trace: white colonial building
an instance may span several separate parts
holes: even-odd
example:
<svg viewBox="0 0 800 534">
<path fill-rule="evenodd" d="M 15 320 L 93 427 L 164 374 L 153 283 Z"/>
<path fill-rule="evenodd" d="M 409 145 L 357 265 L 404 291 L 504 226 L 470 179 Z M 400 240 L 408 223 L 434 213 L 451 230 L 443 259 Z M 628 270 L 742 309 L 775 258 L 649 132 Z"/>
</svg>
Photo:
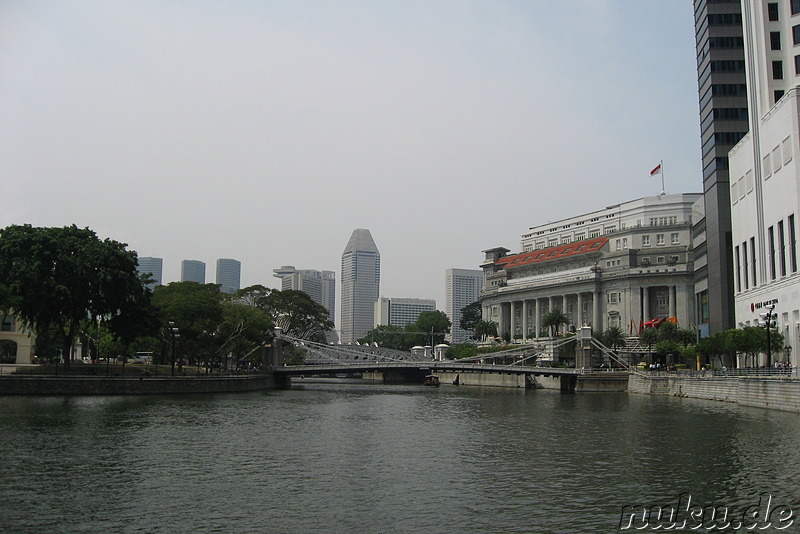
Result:
<svg viewBox="0 0 800 534">
<path fill-rule="evenodd" d="M 495 248 L 484 251 L 484 291 L 482 301 L 482 318 L 498 323 L 500 335 L 518 339 L 547 336 L 541 328 L 541 317 L 550 310 L 561 309 L 567 316 L 571 327 L 591 326 L 597 332 L 616 326 L 635 335 L 646 322 L 655 319 L 671 319 L 686 329 L 695 327 L 692 240 L 692 217 L 702 196 L 698 192 L 647 197 L 616 205 L 597 211 L 532 228 L 522 236 L 522 252 L 515 254 L 504 248 Z"/>
</svg>

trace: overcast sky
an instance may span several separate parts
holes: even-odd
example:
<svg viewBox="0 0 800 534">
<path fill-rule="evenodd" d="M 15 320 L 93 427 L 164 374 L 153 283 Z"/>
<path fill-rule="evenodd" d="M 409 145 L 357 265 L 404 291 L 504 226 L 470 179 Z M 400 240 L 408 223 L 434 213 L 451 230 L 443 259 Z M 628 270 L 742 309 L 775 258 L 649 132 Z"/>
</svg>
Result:
<svg viewBox="0 0 800 534">
<path fill-rule="evenodd" d="M 483 249 L 500 246 L 519 252 L 521 234 L 533 226 L 661 192 L 660 178 L 649 178 L 649 171 L 663 159 L 668 193 L 702 191 L 692 3 L 688 0 L 368 1 L 171 1 L 58 1 L 2 0 L 0 14 L 0 225 L 61 226 L 75 224 L 127 244 L 141 256 L 163 257 L 165 281 L 179 280 L 181 259 L 206 261 L 208 282 L 214 282 L 216 258 L 229 257 L 242 261 L 242 285 L 278 286 L 271 270 L 284 265 L 339 272 L 341 255 L 354 228 L 369 228 L 381 254 L 381 295 L 388 297 L 434 298 L 443 310 L 445 268 L 479 268 Z"/>
</svg>

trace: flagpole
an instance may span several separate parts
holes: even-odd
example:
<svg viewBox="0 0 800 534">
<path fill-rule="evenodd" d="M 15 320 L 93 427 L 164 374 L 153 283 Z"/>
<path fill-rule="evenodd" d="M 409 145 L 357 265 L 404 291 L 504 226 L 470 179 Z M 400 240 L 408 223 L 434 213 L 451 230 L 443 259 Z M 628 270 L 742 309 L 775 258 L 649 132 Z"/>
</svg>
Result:
<svg viewBox="0 0 800 534">
<path fill-rule="evenodd" d="M 660 161 L 660 165 L 662 180 L 662 190 L 661 194 L 663 195 L 667 194 L 665 193 L 664 176 L 664 171 L 663 160 Z"/>
</svg>

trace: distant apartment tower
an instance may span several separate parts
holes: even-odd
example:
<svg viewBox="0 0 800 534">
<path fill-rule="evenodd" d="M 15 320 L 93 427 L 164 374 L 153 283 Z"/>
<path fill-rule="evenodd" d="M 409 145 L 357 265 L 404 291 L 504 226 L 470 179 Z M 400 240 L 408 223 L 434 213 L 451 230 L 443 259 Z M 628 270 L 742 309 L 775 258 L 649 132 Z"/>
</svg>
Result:
<svg viewBox="0 0 800 534">
<path fill-rule="evenodd" d="M 334 271 L 299 270 L 292 266 L 284 266 L 273 270 L 274 276 L 281 279 L 281 290 L 296 290 L 305 292 L 313 301 L 327 308 L 330 321 L 335 322 L 335 275 Z"/>
<path fill-rule="evenodd" d="M 206 266 L 204 262 L 196 260 L 183 260 L 181 266 L 181 282 L 196 282 L 201 284 L 205 284 L 205 276 Z"/>
<path fill-rule="evenodd" d="M 705 218 L 696 228 L 695 235 L 705 241 L 695 252 L 695 276 L 696 310 L 699 330 L 702 336 L 735 327 L 732 223 L 728 153 L 748 131 L 748 103 L 741 1 L 737 0 L 694 0 L 703 177 L 704 206 Z M 788 32 L 784 37 L 784 48 L 792 49 Z"/>
<path fill-rule="evenodd" d="M 402 328 L 417 321 L 419 315 L 423 312 L 436 310 L 436 305 L 435 300 L 429 299 L 407 298 L 380 298 L 375 304 L 375 311 L 374 326 L 383 325 L 397 326 Z"/>
<path fill-rule="evenodd" d="M 163 276 L 163 259 L 156 257 L 139 257 L 138 259 L 137 270 L 139 274 L 149 274 L 152 281 L 146 285 L 152 290 L 156 285 L 161 285 Z"/>
<path fill-rule="evenodd" d="M 451 322 L 451 333 L 445 338 L 452 343 L 463 343 L 469 340 L 473 333 L 460 328 L 460 323 L 462 316 L 462 309 L 480 299 L 483 282 L 483 271 L 451 268 L 446 270 L 446 280 L 445 313 Z"/>
<path fill-rule="evenodd" d="M 379 297 L 380 275 L 380 254 L 368 229 L 356 229 L 352 234 L 342 255 L 341 284 L 341 339 L 343 343 L 353 342 L 363 337 L 374 325 L 374 306 Z"/>
<path fill-rule="evenodd" d="M 222 258 L 217 260 L 216 267 L 216 282 L 220 287 L 221 292 L 233 294 L 237 292 L 240 288 L 241 270 L 241 264 L 238 260 Z"/>
</svg>

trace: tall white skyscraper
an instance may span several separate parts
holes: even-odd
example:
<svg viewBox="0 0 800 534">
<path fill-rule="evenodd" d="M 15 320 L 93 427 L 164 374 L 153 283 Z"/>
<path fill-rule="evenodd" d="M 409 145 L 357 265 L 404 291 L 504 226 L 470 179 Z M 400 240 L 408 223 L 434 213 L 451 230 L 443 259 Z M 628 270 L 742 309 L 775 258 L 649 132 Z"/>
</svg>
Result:
<svg viewBox="0 0 800 534">
<path fill-rule="evenodd" d="M 281 290 L 297 290 L 305 292 L 315 302 L 327 308 L 330 321 L 335 322 L 335 275 L 334 271 L 299 270 L 292 266 L 284 266 L 273 270 L 274 276 L 281 279 Z"/>
<path fill-rule="evenodd" d="M 147 285 L 151 290 L 157 285 L 162 285 L 163 269 L 163 259 L 156 257 L 138 257 L 137 271 L 141 274 L 150 274 L 152 282 Z"/>
<path fill-rule="evenodd" d="M 185 282 L 187 281 L 196 282 L 201 284 L 205 284 L 205 276 L 206 266 L 204 262 L 196 260 L 183 260 L 181 264 L 181 281 Z"/>
<path fill-rule="evenodd" d="M 800 95 L 800 1 L 741 0 L 744 43 L 744 62 L 747 84 L 749 131 L 729 153 L 730 193 L 733 247 L 735 319 L 738 324 L 759 325 L 761 314 L 773 309 L 777 317 L 771 321 L 785 336 L 785 349 L 762 359 L 761 364 L 771 365 L 773 361 L 790 359 L 795 366 L 800 342 L 800 260 L 798 256 L 797 225 L 800 214 Z"/>
<path fill-rule="evenodd" d="M 227 293 L 235 293 L 240 289 L 241 267 L 241 262 L 234 259 L 224 259 L 217 259 L 216 266 L 216 284 L 220 285 L 220 291 Z"/>
<path fill-rule="evenodd" d="M 341 284 L 341 340 L 345 343 L 352 342 L 364 337 L 367 332 L 373 328 L 374 314 L 374 306 L 379 297 L 380 275 L 380 254 L 368 229 L 356 229 L 352 234 L 342 255 Z"/>
<path fill-rule="evenodd" d="M 473 270 L 452 268 L 446 270 L 446 280 L 445 313 L 451 322 L 451 333 L 445 338 L 452 343 L 464 343 L 472 336 L 472 332 L 465 331 L 460 326 L 462 315 L 461 310 L 468 305 L 478 301 L 481 295 L 484 274 L 482 270 Z"/>
</svg>

